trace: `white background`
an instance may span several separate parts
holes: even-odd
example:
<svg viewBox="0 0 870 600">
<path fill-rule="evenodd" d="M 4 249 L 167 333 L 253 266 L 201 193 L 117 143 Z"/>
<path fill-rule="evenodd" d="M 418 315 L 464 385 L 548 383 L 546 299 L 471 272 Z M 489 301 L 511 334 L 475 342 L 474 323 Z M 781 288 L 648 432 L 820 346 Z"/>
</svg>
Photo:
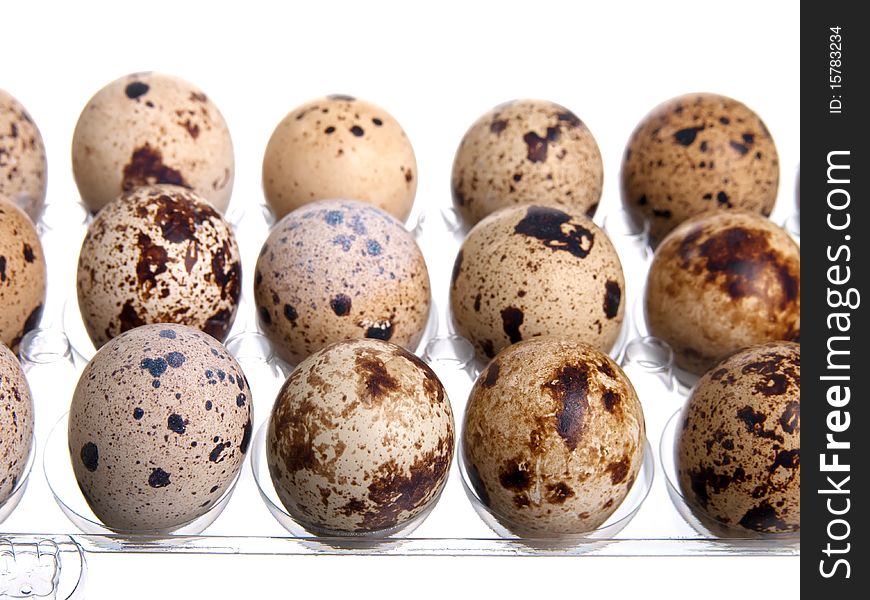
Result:
<svg viewBox="0 0 870 600">
<path fill-rule="evenodd" d="M 133 71 L 154 70 L 175 74 L 199 85 L 219 106 L 232 132 L 236 154 L 236 178 L 233 204 L 259 202 L 262 152 L 275 124 L 297 104 L 327 93 L 348 93 L 380 104 L 401 122 L 415 147 L 419 169 L 418 206 L 449 205 L 450 169 L 455 148 L 467 127 L 491 106 L 518 97 L 547 98 L 571 108 L 595 134 L 604 158 L 605 186 L 602 210 L 618 200 L 618 173 L 625 142 L 640 118 L 660 101 L 688 91 L 714 91 L 742 100 L 762 116 L 776 140 L 782 166 L 780 195 L 774 219 L 790 213 L 799 154 L 799 12 L 795 2 L 553 2 L 543 1 L 476 3 L 347 2 L 305 3 L 283 6 L 256 2 L 190 3 L 144 0 L 133 3 L 4 3 L 0 9 L 0 87 L 20 99 L 42 130 L 49 158 L 49 201 L 77 200 L 69 160 L 71 137 L 79 112 L 93 93 L 111 80 Z M 300 557 L 277 559 L 120 556 L 91 560 L 90 598 L 207 597 L 335 596 L 380 597 L 508 594 L 513 597 L 613 596 L 730 598 L 735 595 L 792 597 L 798 590 L 798 559 L 698 558 L 666 559 L 469 559 Z"/>
</svg>

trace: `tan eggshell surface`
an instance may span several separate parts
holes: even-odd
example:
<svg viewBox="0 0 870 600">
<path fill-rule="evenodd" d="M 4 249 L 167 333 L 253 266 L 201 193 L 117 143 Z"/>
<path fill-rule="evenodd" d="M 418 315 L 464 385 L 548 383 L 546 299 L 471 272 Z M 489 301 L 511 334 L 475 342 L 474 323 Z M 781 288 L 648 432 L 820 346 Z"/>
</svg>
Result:
<svg viewBox="0 0 870 600">
<path fill-rule="evenodd" d="M 143 186 L 124 195 L 101 210 L 89 227 L 79 255 L 77 282 L 79 305 L 86 329 L 97 348 L 119 333 L 147 323 L 178 323 L 198 328 L 223 341 L 233 324 L 241 289 L 241 265 L 239 251 L 231 228 L 210 203 L 191 191 L 175 186 Z"/>
<path fill-rule="evenodd" d="M 276 400 L 268 428 L 267 454 L 270 473 L 280 500 L 295 519 L 317 532 L 347 533 L 376 531 L 398 527 L 415 517 L 435 501 L 447 479 L 454 449 L 454 421 L 449 399 L 434 372 L 417 357 L 398 346 L 377 340 L 354 340 L 337 343 L 309 357 L 297 367 L 285 383 Z"/>
<path fill-rule="evenodd" d="M 677 97 L 658 106 L 640 122 L 629 140 L 622 167 L 622 195 L 624 204 L 636 217 L 649 221 L 652 238 L 659 240 L 687 218 L 709 210 L 745 210 L 769 216 L 775 203 L 779 179 L 779 162 L 774 142 L 765 125 L 755 113 L 738 101 L 717 94 L 700 93 Z"/>
<path fill-rule="evenodd" d="M 571 213 L 584 213 L 591 217 L 595 212 L 602 192 L 603 168 L 599 148 L 591 132 L 577 116 L 563 106 L 544 100 L 517 100 L 496 107 L 477 120 L 463 137 L 454 159 L 452 175 L 453 203 L 471 226 L 498 209 L 521 204 L 551 205 Z"/>
<path fill-rule="evenodd" d="M 14 204 L 0 199 L 0 341 L 16 352 L 18 345 L 24 335 L 38 325 L 41 317 L 46 297 L 46 265 L 42 247 L 35 227 L 27 215 Z"/>
<path fill-rule="evenodd" d="M 0 506 L 4 503 L 16 486 L 24 472 L 33 441 L 34 414 L 33 403 L 29 387 L 21 367 L 16 357 L 4 344 L 0 343 L 0 443 L 0 498 Z"/>
<path fill-rule="evenodd" d="M 206 512 L 230 485 L 242 465 L 251 437 L 252 394 L 239 365 L 221 344 L 205 333 L 180 325 L 162 324 L 144 326 L 115 337 L 97 353 L 83 372 L 73 397 L 69 418 L 69 444 L 72 465 L 81 490 L 96 516 L 110 528 L 133 531 L 165 530 L 185 524 Z"/>
<path fill-rule="evenodd" d="M 750 213 L 730 212 L 701 215 L 685 222 L 669 234 L 656 250 L 648 275 L 645 301 L 647 322 L 650 334 L 666 341 L 673 348 L 677 365 L 699 375 L 733 352 L 752 345 L 775 340 L 798 340 L 800 333 L 800 249 L 785 231 L 762 216 Z"/>
<path fill-rule="evenodd" d="M 43 210 L 47 184 L 47 165 L 45 149 L 41 134 L 29 114 L 19 102 L 5 91 L 0 90 L 0 197 L 10 200 L 23 209 L 33 221 L 37 221 Z"/>
<path fill-rule="evenodd" d="M 616 340 L 623 322 L 625 285 L 620 259 L 606 234 L 584 215 L 565 213 L 555 208 L 536 206 L 521 206 L 502 210 L 489 216 L 472 229 L 463 243 L 454 265 L 450 298 L 452 313 L 458 332 L 473 343 L 479 356 L 491 358 L 503 348 L 518 341 L 538 336 L 559 335 L 583 341 L 605 352 L 610 350 Z"/>
<path fill-rule="evenodd" d="M 503 525 L 520 535 L 584 533 L 601 526 L 623 501 L 634 482 L 642 464 L 645 427 L 641 405 L 628 378 L 609 357 L 585 344 L 558 338 L 525 341 L 502 351 L 479 377 L 472 390 L 466 410 L 462 438 L 463 459 L 470 481 L 481 500 L 499 517 Z"/>
<path fill-rule="evenodd" d="M 800 345 L 790 342 L 775 342 L 746 349 L 718 364 L 700 379 L 682 413 L 675 451 L 679 484 L 692 509 L 729 526 L 756 531 L 781 533 L 800 530 Z"/>
<path fill-rule="evenodd" d="M 296 364 L 317 350 L 340 340 L 365 337 L 390 341 L 413 351 L 424 333 L 430 309 L 430 283 L 424 258 L 413 238 L 395 218 L 368 204 L 356 201 L 330 200 L 307 205 L 286 216 L 274 227 L 261 251 L 255 275 L 254 292 L 261 326 L 280 356 L 292 364 Z"/>
<path fill-rule="evenodd" d="M 227 125 L 215 104 L 201 91 L 190 83 L 169 75 L 148 72 L 132 74 L 114 81 L 99 91 L 84 108 L 75 129 L 72 148 L 73 171 L 83 202 L 94 213 L 123 193 L 146 184 L 173 184 L 192 189 L 212 203 L 219 212 L 224 213 L 229 203 L 234 179 L 233 146 Z"/>
<path fill-rule="evenodd" d="M 410 213 L 417 189 L 417 164 L 411 144 L 398 122 L 386 111 L 368 102 L 345 95 L 332 95 L 306 103 L 290 112 L 276 127 L 267 145 L 263 163 L 263 186 L 266 199 L 278 219 L 308 203 L 323 199 L 348 198 L 369 202 L 404 222 Z"/>
</svg>

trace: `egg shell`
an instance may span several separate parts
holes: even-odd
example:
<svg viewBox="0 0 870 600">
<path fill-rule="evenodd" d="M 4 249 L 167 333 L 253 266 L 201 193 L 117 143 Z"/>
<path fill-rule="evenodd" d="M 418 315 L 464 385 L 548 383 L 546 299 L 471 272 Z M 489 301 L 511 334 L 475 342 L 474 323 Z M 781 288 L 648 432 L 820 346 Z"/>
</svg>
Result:
<svg viewBox="0 0 870 600">
<path fill-rule="evenodd" d="M 317 533 L 360 533 L 393 529 L 408 522 L 436 501 L 448 477 L 454 446 L 454 425 L 451 405 L 442 385 L 430 367 L 403 348 L 380 340 L 350 340 L 331 345 L 304 360 L 287 379 L 275 402 L 267 433 L 267 453 L 269 470 L 279 498 L 293 518 Z"/>
<path fill-rule="evenodd" d="M 0 341 L 15 351 L 24 335 L 39 325 L 46 297 L 46 265 L 42 247 L 35 227 L 25 212 L 10 202 L 0 199 Z"/>
<path fill-rule="evenodd" d="M 512 532 L 524 536 L 586 533 L 600 526 L 617 509 L 633 485 L 642 464 L 645 429 L 643 411 L 631 382 L 609 357 L 589 345 L 560 338 L 547 338 L 521 342 L 502 351 L 478 378 L 468 399 L 462 435 L 463 459 L 469 479 L 478 496 Z"/>
<path fill-rule="evenodd" d="M 775 203 L 779 179 L 779 160 L 774 142 L 766 126 L 754 112 L 738 101 L 717 94 L 697 93 L 674 98 L 657 107 L 641 121 L 630 138 L 622 165 L 622 199 L 628 210 L 638 219 L 649 221 L 651 238 L 659 240 L 687 218 L 709 210 L 746 210 L 769 217 Z"/>
<path fill-rule="evenodd" d="M 77 123 L 72 144 L 73 174 L 84 204 L 94 213 L 123 193 L 147 184 L 174 184 L 191 189 L 208 200 L 223 214 L 229 204 L 234 178 L 234 161 L 232 141 L 226 124 L 216 105 L 200 89 L 185 81 L 169 75 L 148 72 L 131 74 L 116 80 L 100 90 L 86 105 Z"/>
<path fill-rule="evenodd" d="M 577 116 L 563 106 L 545 100 L 518 100 L 497 106 L 477 120 L 463 137 L 454 159 L 452 174 L 453 204 L 471 226 L 498 209 L 521 204 L 551 205 L 571 213 L 584 213 L 591 217 L 595 212 L 602 193 L 603 169 L 599 148 L 591 132 Z"/>
<path fill-rule="evenodd" d="M 0 441 L 0 507 L 7 500 L 23 475 L 33 443 L 34 414 L 32 396 L 21 366 L 15 356 L 4 344 L 0 343 Z"/>
<path fill-rule="evenodd" d="M 212 205 L 193 192 L 176 186 L 157 185 L 141 187 L 123 195 L 102 209 L 90 225 L 79 255 L 77 283 L 79 305 L 85 326 L 94 344 L 98 348 L 120 333 L 149 323 L 177 323 L 199 328 L 222 342 L 231 328 L 236 312 L 241 290 L 241 264 L 239 252 L 232 230 Z"/>
<path fill-rule="evenodd" d="M 32 118 L 21 104 L 7 92 L 0 90 L 0 197 L 10 200 L 24 210 L 35 223 L 43 212 L 47 184 L 47 164 L 45 148 L 42 137 Z"/>
<path fill-rule="evenodd" d="M 131 330 L 113 339 L 98 352 L 82 373 L 73 397 L 69 417 L 69 446 L 72 465 L 82 493 L 98 518 L 110 528 L 127 531 L 167 531 L 187 523 L 207 512 L 228 488 L 241 468 L 251 438 L 252 399 L 250 387 L 238 363 L 217 340 L 198 330 L 175 324 L 154 324 Z"/>
<path fill-rule="evenodd" d="M 255 274 L 254 293 L 261 326 L 280 356 L 292 364 L 296 364 L 317 350 L 340 340 L 365 337 L 390 341 L 411 350 L 415 349 L 424 332 L 430 309 L 430 283 L 424 258 L 413 238 L 398 220 L 379 209 L 359 201 L 329 200 L 307 205 L 289 214 L 274 227 L 260 253 Z"/>
<path fill-rule="evenodd" d="M 700 379 L 682 413 L 675 450 L 679 485 L 691 509 L 732 528 L 771 533 L 796 532 L 800 530 L 800 345 L 790 342 L 773 342 L 744 350 L 719 363 Z"/>
<path fill-rule="evenodd" d="M 676 365 L 699 376 L 721 359 L 744 347 L 775 340 L 798 340 L 800 333 L 800 249 L 785 231 L 760 215 L 736 212 L 703 214 L 685 222 L 667 236 L 656 251 L 648 275 L 645 301 L 647 325 L 651 334 L 667 342 L 674 351 Z"/>
<path fill-rule="evenodd" d="M 263 163 L 263 186 L 266 200 L 278 219 L 308 203 L 323 199 L 346 198 L 369 202 L 404 222 L 410 214 L 417 188 L 417 164 L 411 144 L 398 122 L 383 109 L 365 101 L 344 95 L 332 95 L 306 103 L 290 112 L 276 127 L 267 145 Z"/>
<path fill-rule="evenodd" d="M 603 351 L 609 351 L 617 339 L 623 320 L 625 283 L 618 255 L 606 234 L 584 215 L 565 213 L 555 208 L 532 205 L 508 208 L 494 213 L 476 225 L 467 236 L 455 260 L 450 296 L 451 308 L 457 331 L 473 343 L 479 356 L 490 358 L 510 344 L 537 336 L 560 335 L 586 342 Z"/>
</svg>

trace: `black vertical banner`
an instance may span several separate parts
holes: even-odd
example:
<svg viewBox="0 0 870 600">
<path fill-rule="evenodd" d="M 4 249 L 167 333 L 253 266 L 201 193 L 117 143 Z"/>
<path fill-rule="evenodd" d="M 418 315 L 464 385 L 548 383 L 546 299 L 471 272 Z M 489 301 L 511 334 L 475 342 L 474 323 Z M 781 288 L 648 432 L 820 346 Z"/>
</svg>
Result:
<svg viewBox="0 0 870 600">
<path fill-rule="evenodd" d="M 870 132 L 867 116 L 870 98 L 866 73 L 870 64 L 870 24 L 859 17 L 863 4 L 841 2 L 803 3 L 801 18 L 801 158 L 800 191 L 802 214 L 802 325 L 801 340 L 803 360 L 801 433 L 802 469 L 801 586 L 813 598 L 818 591 L 838 599 L 866 597 L 870 584 L 870 567 L 867 490 L 870 477 L 870 419 L 867 386 L 870 341 L 866 328 L 870 290 L 866 284 L 870 267 L 870 213 L 868 209 Z"/>
</svg>

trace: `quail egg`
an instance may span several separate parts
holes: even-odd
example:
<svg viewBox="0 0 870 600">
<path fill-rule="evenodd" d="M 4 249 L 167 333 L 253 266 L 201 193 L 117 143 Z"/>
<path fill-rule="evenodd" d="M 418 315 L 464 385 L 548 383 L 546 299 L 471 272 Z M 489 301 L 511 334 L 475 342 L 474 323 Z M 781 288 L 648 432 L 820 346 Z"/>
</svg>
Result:
<svg viewBox="0 0 870 600">
<path fill-rule="evenodd" d="M 268 468 L 279 498 L 293 518 L 314 533 L 339 535 L 394 531 L 420 515 L 436 502 L 448 476 L 454 449 L 454 426 L 451 405 L 442 385 L 430 367 L 405 349 L 385 341 L 364 339 L 339 342 L 308 357 L 292 373 L 278 394 L 268 426 L 267 441 Z"/>
<path fill-rule="evenodd" d="M 123 193 L 148 184 L 172 184 L 191 189 L 212 203 L 221 214 L 228 207 L 234 179 L 234 160 L 232 143 L 226 123 L 215 104 L 197 87 L 173 76 L 151 72 L 132 74 L 114 81 L 99 91 L 86 105 L 75 128 L 72 147 L 73 173 L 84 204 L 94 213 Z"/>
<path fill-rule="evenodd" d="M 20 364 L 15 356 L 4 344 L 0 342 L 0 441 L 0 507 L 5 503 L 23 475 L 33 443 L 34 414 L 31 393 Z"/>
<path fill-rule="evenodd" d="M 232 483 L 242 464 L 252 435 L 252 401 L 250 388 L 238 363 L 217 340 L 197 330 L 176 324 L 157 324 L 140 327 L 115 337 L 96 354 L 82 374 L 73 396 L 69 418 L 69 448 L 73 469 L 83 495 L 98 518 L 111 529 L 128 531 L 165 531 L 180 527 L 207 512 Z"/>
<path fill-rule="evenodd" d="M 278 219 L 308 203 L 323 199 L 342 198 L 361 200 L 377 206 L 403 222 L 409 216 L 416 193 L 417 181 L 416 159 L 409 140 L 398 122 L 380 107 L 347 95 L 331 95 L 305 104 L 293 110 L 278 124 L 267 145 L 263 163 L 263 184 L 266 200 Z"/>
<path fill-rule="evenodd" d="M 33 120 L 23 106 L 7 92 L 0 90 L 0 197 L 10 200 L 24 210 L 35 223 L 41 216 L 45 200 L 47 183 L 47 165 L 45 149 L 41 135 Z"/>
<path fill-rule="evenodd" d="M 542 100 L 518 100 L 495 107 L 476 121 L 462 139 L 453 163 L 452 186 L 454 204 L 468 224 L 473 225 L 489 214 L 501 208 L 522 204 L 541 204 L 554 206 L 572 214 L 583 213 L 591 217 L 595 212 L 602 192 L 603 170 L 600 152 L 592 133 L 576 115 L 561 105 Z"/>
</svg>

